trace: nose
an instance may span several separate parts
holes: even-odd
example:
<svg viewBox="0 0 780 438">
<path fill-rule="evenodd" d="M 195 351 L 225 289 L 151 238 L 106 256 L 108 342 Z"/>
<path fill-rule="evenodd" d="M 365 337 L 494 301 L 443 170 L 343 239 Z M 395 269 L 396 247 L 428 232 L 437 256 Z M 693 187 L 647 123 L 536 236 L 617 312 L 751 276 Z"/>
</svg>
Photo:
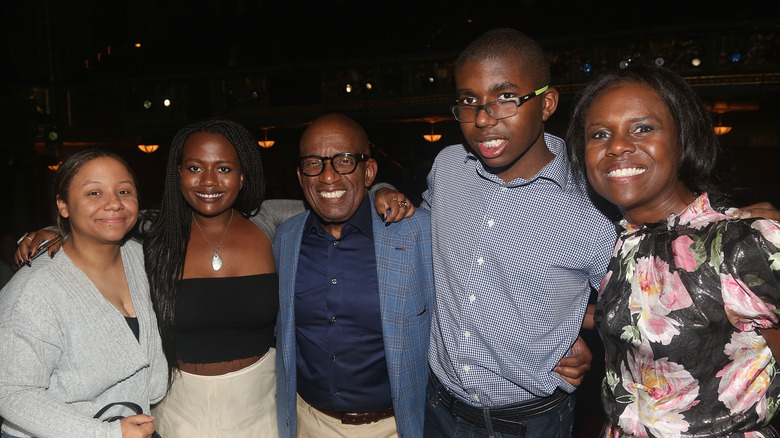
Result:
<svg viewBox="0 0 780 438">
<path fill-rule="evenodd" d="M 487 108 L 483 107 L 478 110 L 476 116 L 475 125 L 478 127 L 487 127 L 495 125 L 497 123 L 497 119 L 494 118 L 488 113 Z"/>
<path fill-rule="evenodd" d="M 213 186 L 218 185 L 218 180 L 216 172 L 208 170 L 204 170 L 201 175 L 200 182 L 202 186 L 210 187 Z"/>
<path fill-rule="evenodd" d="M 332 158 L 323 162 L 323 167 L 322 171 L 318 177 L 319 181 L 327 184 L 331 184 L 341 179 L 341 175 L 335 169 L 333 165 Z"/>
<path fill-rule="evenodd" d="M 114 211 L 123 209 L 124 205 L 121 199 L 114 193 L 108 193 L 104 207 L 104 209 Z"/>
<path fill-rule="evenodd" d="M 627 135 L 614 136 L 612 140 L 607 144 L 606 155 L 617 156 L 627 153 L 631 153 L 636 150 L 636 146 L 630 136 L 631 135 L 625 134 Z"/>
</svg>

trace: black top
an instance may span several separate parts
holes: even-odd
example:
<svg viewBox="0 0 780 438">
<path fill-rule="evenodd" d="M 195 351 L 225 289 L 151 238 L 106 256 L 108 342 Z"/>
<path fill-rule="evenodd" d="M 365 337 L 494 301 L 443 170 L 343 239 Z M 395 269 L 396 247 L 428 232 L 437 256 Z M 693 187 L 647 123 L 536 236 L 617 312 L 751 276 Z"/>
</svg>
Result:
<svg viewBox="0 0 780 438">
<path fill-rule="evenodd" d="M 139 323 L 137 317 L 125 317 L 127 323 L 134 335 L 136 339 L 140 342 L 140 330 Z"/>
<path fill-rule="evenodd" d="M 242 277 L 182 279 L 177 282 L 178 287 L 174 322 L 175 342 L 179 360 L 191 363 L 213 363 L 263 355 L 273 346 L 275 321 L 278 310 L 278 277 L 276 273 L 269 273 Z"/>
</svg>

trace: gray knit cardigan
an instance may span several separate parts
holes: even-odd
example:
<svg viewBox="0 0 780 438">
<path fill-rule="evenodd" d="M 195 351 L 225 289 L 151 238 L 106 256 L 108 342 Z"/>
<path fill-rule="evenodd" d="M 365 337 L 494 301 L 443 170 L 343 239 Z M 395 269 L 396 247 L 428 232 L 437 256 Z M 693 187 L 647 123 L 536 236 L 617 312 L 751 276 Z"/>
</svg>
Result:
<svg viewBox="0 0 780 438">
<path fill-rule="evenodd" d="M 140 329 L 140 343 L 134 336 L 120 312 L 106 300 L 85 274 L 75 266 L 63 249 L 50 261 L 47 256 L 39 258 L 32 267 L 22 268 L 0 292 L 0 415 L 5 419 L 3 430 L 12 435 L 65 438 L 122 437 L 120 422 L 106 423 L 92 418 L 105 404 L 127 400 L 138 404 L 148 415 L 151 404 L 158 402 L 165 394 L 167 382 L 167 368 L 150 299 L 148 282 L 144 267 L 141 245 L 131 240 L 121 247 L 123 264 Z M 133 415 L 129 409 L 114 408 L 107 415 Z"/>
</svg>

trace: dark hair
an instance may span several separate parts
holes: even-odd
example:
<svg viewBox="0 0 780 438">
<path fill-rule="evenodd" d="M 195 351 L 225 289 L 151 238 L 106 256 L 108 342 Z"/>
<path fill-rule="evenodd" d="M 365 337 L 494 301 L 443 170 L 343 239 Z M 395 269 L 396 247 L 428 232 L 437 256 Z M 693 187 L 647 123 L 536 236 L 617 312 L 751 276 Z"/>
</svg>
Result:
<svg viewBox="0 0 780 438">
<path fill-rule="evenodd" d="M 623 69 L 605 73 L 590 81 L 575 99 L 566 138 L 570 158 L 573 168 L 585 175 L 585 120 L 592 103 L 604 92 L 614 86 L 625 83 L 637 83 L 647 85 L 656 91 L 666 104 L 676 125 L 680 150 L 680 160 L 678 166 L 678 178 L 694 193 L 707 192 L 717 197 L 723 196 L 717 182 L 716 170 L 720 153 L 720 145 L 713 128 L 711 116 L 703 102 L 684 79 L 668 69 L 651 65 L 634 65 Z"/>
<path fill-rule="evenodd" d="M 455 70 L 460 69 L 466 62 L 476 62 L 491 59 L 506 59 L 513 58 L 523 66 L 523 72 L 533 79 L 539 87 L 549 85 L 551 80 L 550 65 L 542 48 L 538 42 L 517 30 L 509 28 L 498 28 L 486 32 L 469 44 L 458 57 L 455 64 Z"/>
<path fill-rule="evenodd" d="M 95 159 L 104 157 L 114 159 L 123 165 L 131 176 L 137 192 L 138 186 L 136 176 L 126 161 L 120 156 L 114 152 L 108 150 L 95 148 L 89 148 L 77 152 L 66 158 L 59 166 L 55 174 L 52 185 L 53 213 L 60 234 L 65 235 L 70 234 L 70 224 L 68 218 L 62 217 L 57 208 L 56 201 L 57 197 L 67 203 L 68 201 L 68 192 L 73 179 L 85 164 Z"/>
<path fill-rule="evenodd" d="M 160 211 L 153 215 L 144 240 L 145 265 L 150 285 L 150 290 L 169 371 L 169 383 L 172 378 L 172 371 L 178 368 L 178 363 L 173 330 L 176 296 L 176 281 L 181 278 L 191 229 L 192 209 L 182 197 L 180 175 L 177 167 L 181 162 L 185 143 L 192 134 L 204 132 L 224 136 L 236 149 L 240 163 L 240 170 L 244 176 L 243 185 L 233 206 L 245 217 L 253 216 L 259 211 L 265 192 L 265 184 L 259 149 L 256 139 L 247 129 L 235 122 L 226 119 L 212 118 L 185 126 L 175 134 L 169 152 Z"/>
</svg>

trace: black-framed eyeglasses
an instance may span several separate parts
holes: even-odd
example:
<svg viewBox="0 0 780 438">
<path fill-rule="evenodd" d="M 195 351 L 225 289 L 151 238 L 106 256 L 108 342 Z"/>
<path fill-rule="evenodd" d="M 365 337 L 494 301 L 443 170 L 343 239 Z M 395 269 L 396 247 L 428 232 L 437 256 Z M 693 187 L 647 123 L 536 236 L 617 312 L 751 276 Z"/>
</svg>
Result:
<svg viewBox="0 0 780 438">
<path fill-rule="evenodd" d="M 320 175 L 324 168 L 325 161 L 330 161 L 335 171 L 342 175 L 349 174 L 355 171 L 358 164 L 369 159 L 369 155 L 352 153 L 345 152 L 326 157 L 311 155 L 304 156 L 300 158 L 299 166 L 302 173 L 306 176 L 312 177 Z"/>
<path fill-rule="evenodd" d="M 457 105 L 450 107 L 457 121 L 464 123 L 468 123 L 475 122 L 480 111 L 484 109 L 491 118 L 498 120 L 510 117 L 516 115 L 520 106 L 529 100 L 543 93 L 549 89 L 549 84 L 525 96 L 509 98 L 486 103 L 482 105 Z"/>
</svg>

